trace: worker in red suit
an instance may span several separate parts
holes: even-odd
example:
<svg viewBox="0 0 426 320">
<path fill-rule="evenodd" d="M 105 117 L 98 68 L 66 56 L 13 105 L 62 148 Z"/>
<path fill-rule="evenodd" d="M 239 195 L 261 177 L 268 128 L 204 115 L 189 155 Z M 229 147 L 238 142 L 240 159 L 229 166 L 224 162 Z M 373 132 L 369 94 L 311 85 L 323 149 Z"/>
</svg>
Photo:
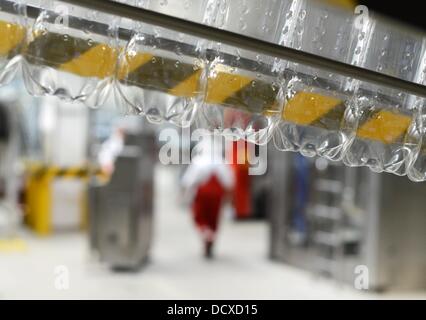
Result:
<svg viewBox="0 0 426 320">
<path fill-rule="evenodd" d="M 205 257 L 212 258 L 213 254 L 213 246 L 216 239 L 219 225 L 220 214 L 225 198 L 230 191 L 231 193 L 234 183 L 234 179 L 232 171 L 223 158 L 223 149 L 220 143 L 217 143 L 218 137 L 212 136 L 206 136 L 196 147 L 196 154 L 193 158 L 191 163 L 182 178 L 182 183 L 188 193 L 192 194 L 192 210 L 194 221 L 202 237 L 204 243 Z"/>
</svg>

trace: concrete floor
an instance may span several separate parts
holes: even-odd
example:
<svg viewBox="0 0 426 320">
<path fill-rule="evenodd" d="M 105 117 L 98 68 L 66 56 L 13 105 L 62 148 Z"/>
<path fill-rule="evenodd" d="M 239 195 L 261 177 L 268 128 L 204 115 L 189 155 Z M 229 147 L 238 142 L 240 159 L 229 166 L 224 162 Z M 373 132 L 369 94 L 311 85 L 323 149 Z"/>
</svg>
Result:
<svg viewBox="0 0 426 320">
<path fill-rule="evenodd" d="M 0 253 L 0 299 L 32 298 L 45 299 L 173 299 L 363 299 L 390 298 L 425 298 L 426 294 L 404 294 L 380 296 L 356 290 L 329 280 L 317 278 L 310 274 L 267 260 L 268 234 L 267 224 L 261 222 L 235 223 L 228 218 L 223 219 L 222 230 L 216 250 L 217 259 L 210 262 L 201 257 L 201 246 L 188 212 L 179 202 L 180 195 L 177 189 L 177 171 L 171 168 L 159 167 L 157 171 L 156 223 L 155 242 L 151 261 L 140 273 L 115 273 L 91 259 L 87 246 L 86 235 L 81 233 L 62 234 L 42 239 L 27 232 L 21 234 L 28 247 L 18 252 Z M 65 266 L 68 273 L 69 288 L 65 290 L 56 289 L 58 277 L 55 273 L 57 266 Z"/>
</svg>

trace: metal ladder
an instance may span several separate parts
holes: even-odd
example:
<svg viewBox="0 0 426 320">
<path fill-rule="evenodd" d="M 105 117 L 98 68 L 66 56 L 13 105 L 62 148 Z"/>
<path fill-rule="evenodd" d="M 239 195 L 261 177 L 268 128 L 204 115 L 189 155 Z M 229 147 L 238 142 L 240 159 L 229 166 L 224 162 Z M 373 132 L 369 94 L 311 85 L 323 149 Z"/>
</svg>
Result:
<svg viewBox="0 0 426 320">
<path fill-rule="evenodd" d="M 341 278 L 340 268 L 344 253 L 344 241 L 342 235 L 342 230 L 344 215 L 342 206 L 344 186 L 344 176 L 345 169 L 341 164 L 327 161 L 323 159 L 319 159 L 316 161 L 322 161 L 322 169 L 317 170 L 318 176 L 313 185 L 312 192 L 312 201 L 309 212 L 311 223 L 311 258 L 313 271 L 319 275 L 324 275 L 339 279 Z"/>
</svg>

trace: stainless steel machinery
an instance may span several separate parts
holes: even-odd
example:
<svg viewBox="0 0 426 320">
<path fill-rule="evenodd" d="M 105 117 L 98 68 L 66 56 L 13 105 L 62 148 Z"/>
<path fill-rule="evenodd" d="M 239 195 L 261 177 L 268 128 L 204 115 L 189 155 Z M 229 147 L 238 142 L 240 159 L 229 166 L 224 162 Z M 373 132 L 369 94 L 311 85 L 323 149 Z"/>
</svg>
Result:
<svg viewBox="0 0 426 320">
<path fill-rule="evenodd" d="M 348 168 L 338 163 L 334 163 L 319 159 L 302 159 L 296 154 L 277 155 L 275 149 L 271 147 L 269 154 L 269 167 L 268 174 L 272 187 L 268 198 L 271 230 L 270 253 L 272 259 L 283 262 L 354 285 L 359 274 L 360 267 L 368 271 L 368 281 L 370 290 L 422 289 L 426 288 L 426 236 L 424 229 L 426 222 L 426 200 L 424 196 L 426 185 L 413 183 L 401 177 L 385 174 L 377 174 L 363 168 Z"/>
<path fill-rule="evenodd" d="M 105 185 L 94 180 L 91 184 L 89 189 L 90 207 L 89 219 L 90 241 L 91 248 L 99 255 L 100 260 L 115 269 L 135 270 L 142 266 L 148 257 L 151 245 L 153 224 L 153 176 L 155 160 L 155 135 L 146 132 L 144 133 L 127 135 L 124 148 L 117 159 L 114 172 L 109 182 Z"/>
<path fill-rule="evenodd" d="M 0 237 L 8 237 L 13 236 L 20 221 L 21 217 L 21 213 L 18 205 L 19 183 L 19 170 L 17 170 L 19 157 L 22 150 L 22 138 L 21 127 L 18 120 L 20 114 L 20 109 L 15 92 L 12 90 L 9 92 L 4 90 L 2 96 L 0 96 Z"/>
</svg>

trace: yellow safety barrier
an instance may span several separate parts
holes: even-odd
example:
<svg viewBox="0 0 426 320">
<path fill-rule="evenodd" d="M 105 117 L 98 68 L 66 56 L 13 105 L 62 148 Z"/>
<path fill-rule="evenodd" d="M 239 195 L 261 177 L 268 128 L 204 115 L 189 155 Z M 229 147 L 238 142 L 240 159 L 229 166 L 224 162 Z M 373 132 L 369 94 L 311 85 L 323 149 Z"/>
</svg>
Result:
<svg viewBox="0 0 426 320">
<path fill-rule="evenodd" d="M 28 175 L 26 183 L 26 223 L 40 235 L 47 235 L 51 233 L 51 185 L 53 180 L 58 178 L 63 179 L 82 179 L 87 180 L 90 176 L 95 176 L 104 182 L 108 177 L 99 169 L 92 169 L 87 167 L 69 168 L 63 168 L 50 166 L 36 165 L 28 165 Z M 81 228 L 87 225 L 87 200 L 83 194 L 84 198 L 81 207 Z"/>
</svg>

